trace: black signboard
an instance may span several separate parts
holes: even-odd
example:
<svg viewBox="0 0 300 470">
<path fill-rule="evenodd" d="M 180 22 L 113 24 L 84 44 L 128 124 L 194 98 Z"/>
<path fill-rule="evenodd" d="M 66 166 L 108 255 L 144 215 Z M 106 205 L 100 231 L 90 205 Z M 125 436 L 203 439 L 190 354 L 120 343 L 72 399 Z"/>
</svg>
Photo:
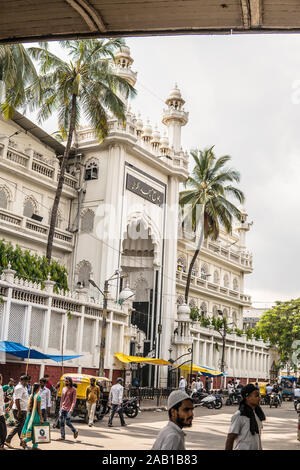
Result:
<svg viewBox="0 0 300 470">
<path fill-rule="evenodd" d="M 126 189 L 127 189 L 145 199 L 153 203 L 160 206 L 164 203 L 164 194 L 161 192 L 153 188 L 149 185 L 142 181 L 136 178 L 132 174 L 127 173 L 126 185 Z"/>
</svg>

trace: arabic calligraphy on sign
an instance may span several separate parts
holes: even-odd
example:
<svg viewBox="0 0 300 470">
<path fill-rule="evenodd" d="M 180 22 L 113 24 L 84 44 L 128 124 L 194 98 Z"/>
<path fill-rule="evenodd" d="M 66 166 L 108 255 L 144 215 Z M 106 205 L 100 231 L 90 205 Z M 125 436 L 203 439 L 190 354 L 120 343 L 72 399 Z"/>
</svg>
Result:
<svg viewBox="0 0 300 470">
<path fill-rule="evenodd" d="M 126 189 L 127 189 L 154 204 L 161 206 L 164 202 L 164 194 L 161 192 L 153 188 L 147 184 L 139 180 L 132 175 L 128 173 L 126 181 Z"/>
</svg>

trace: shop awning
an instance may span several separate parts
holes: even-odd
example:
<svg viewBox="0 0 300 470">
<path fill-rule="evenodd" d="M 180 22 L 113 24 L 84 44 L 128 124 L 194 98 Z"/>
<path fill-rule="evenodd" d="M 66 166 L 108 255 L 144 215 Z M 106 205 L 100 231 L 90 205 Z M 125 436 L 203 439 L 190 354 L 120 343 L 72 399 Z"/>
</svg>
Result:
<svg viewBox="0 0 300 470">
<path fill-rule="evenodd" d="M 201 366 L 196 366 L 198 365 L 193 364 L 192 369 L 193 372 L 199 372 L 202 374 L 201 375 L 209 377 L 216 377 L 220 376 L 227 375 L 227 374 L 220 371 Z M 186 371 L 190 371 L 191 369 L 191 365 L 187 364 L 185 364 L 181 366 L 174 365 L 174 367 L 180 367 L 180 369 Z"/>
<path fill-rule="evenodd" d="M 83 355 L 62 356 L 58 355 L 47 355 L 40 352 L 34 349 L 30 349 L 26 347 L 19 343 L 12 342 L 6 341 L 0 341 L 0 354 L 5 353 L 10 354 L 14 356 L 26 359 L 50 359 L 55 361 L 60 362 L 73 359 Z"/>
<path fill-rule="evenodd" d="M 166 365 L 170 367 L 171 363 L 165 360 L 157 358 L 151 358 L 134 356 L 126 355 L 122 353 L 115 353 L 116 358 L 122 362 L 125 363 L 140 363 L 157 365 L 164 366 Z"/>
</svg>

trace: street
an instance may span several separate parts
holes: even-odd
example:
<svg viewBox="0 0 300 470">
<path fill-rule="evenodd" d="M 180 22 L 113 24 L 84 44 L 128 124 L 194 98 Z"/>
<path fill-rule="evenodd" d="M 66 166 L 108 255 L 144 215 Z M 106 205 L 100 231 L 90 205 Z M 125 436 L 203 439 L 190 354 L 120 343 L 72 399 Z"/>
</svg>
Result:
<svg viewBox="0 0 300 470">
<path fill-rule="evenodd" d="M 73 424 L 79 431 L 79 436 L 75 442 L 70 429 L 66 426 L 66 440 L 62 442 L 57 440 L 60 436 L 59 430 L 51 429 L 52 443 L 40 445 L 40 449 L 51 450 L 150 450 L 160 429 L 167 424 L 168 417 L 166 411 L 146 411 L 140 413 L 135 419 L 126 418 L 127 427 L 120 427 L 119 416 L 115 416 L 112 429 L 107 427 L 108 417 L 106 416 L 103 421 L 95 423 L 94 427 L 90 428 L 82 420 L 76 419 L 72 420 Z M 211 410 L 204 408 L 196 408 L 194 412 L 193 428 L 186 428 L 186 450 L 223 450 L 232 414 L 237 410 L 236 406 L 224 406 L 219 410 Z M 300 450 L 300 443 L 297 439 L 297 415 L 291 402 L 285 402 L 279 409 L 263 406 L 267 419 L 264 423 L 262 438 L 263 450 Z M 16 448 L 20 448 L 18 437 L 14 437 L 12 443 Z"/>
</svg>

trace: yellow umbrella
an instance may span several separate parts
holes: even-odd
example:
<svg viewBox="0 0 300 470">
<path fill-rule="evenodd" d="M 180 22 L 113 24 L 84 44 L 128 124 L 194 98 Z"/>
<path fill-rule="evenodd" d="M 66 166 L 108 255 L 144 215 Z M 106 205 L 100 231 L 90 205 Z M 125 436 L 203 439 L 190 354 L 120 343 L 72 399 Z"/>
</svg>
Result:
<svg viewBox="0 0 300 470">
<path fill-rule="evenodd" d="M 122 353 L 115 353 L 115 355 L 117 359 L 124 363 L 133 363 L 131 362 L 139 363 L 152 364 L 157 365 L 164 366 L 166 365 L 170 367 L 171 363 L 162 359 L 156 358 L 139 357 L 126 355 Z"/>
</svg>

